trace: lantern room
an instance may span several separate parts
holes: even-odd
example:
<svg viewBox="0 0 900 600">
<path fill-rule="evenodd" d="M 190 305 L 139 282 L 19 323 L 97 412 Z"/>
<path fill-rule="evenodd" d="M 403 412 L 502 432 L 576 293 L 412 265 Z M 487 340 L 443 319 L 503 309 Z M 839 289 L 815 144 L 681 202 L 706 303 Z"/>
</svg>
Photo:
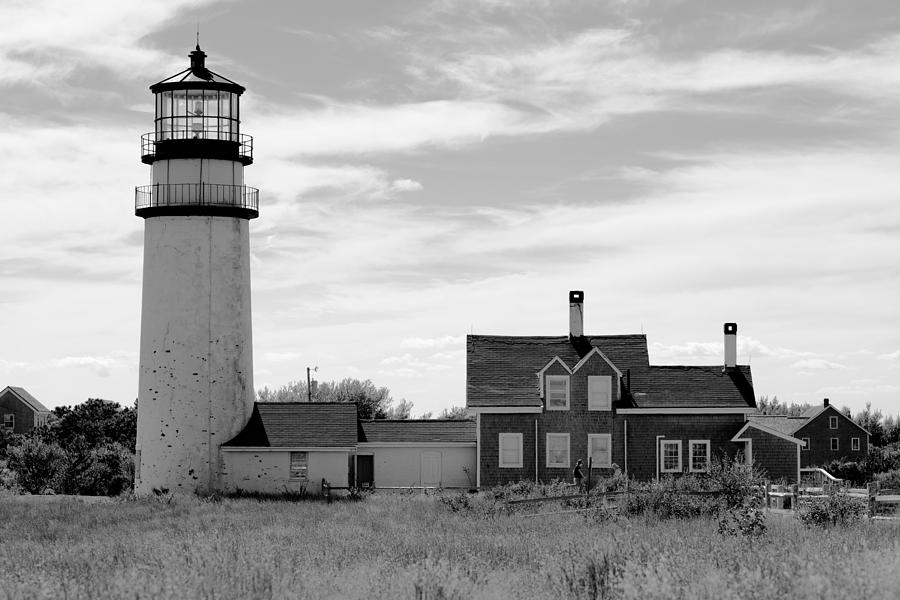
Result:
<svg viewBox="0 0 900 600">
<path fill-rule="evenodd" d="M 240 133 L 240 97 L 246 88 L 206 68 L 205 63 L 206 54 L 198 46 L 190 54 L 190 67 L 149 87 L 155 96 L 155 130 L 142 136 L 142 160 L 146 165 L 162 159 L 202 157 L 241 161 L 245 166 L 252 163 L 252 137 Z"/>
</svg>

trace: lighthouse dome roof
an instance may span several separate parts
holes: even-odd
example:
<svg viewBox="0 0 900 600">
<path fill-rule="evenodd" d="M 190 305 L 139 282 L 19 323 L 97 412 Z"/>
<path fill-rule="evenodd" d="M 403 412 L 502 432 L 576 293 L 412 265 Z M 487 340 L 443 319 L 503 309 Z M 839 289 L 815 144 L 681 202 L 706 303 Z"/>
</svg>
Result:
<svg viewBox="0 0 900 600">
<path fill-rule="evenodd" d="M 191 63 L 188 68 L 150 86 L 151 92 L 156 93 L 168 90 L 181 89 L 193 89 L 200 88 L 226 90 L 234 93 L 241 94 L 245 91 L 244 87 L 230 79 L 212 71 L 205 66 L 206 53 L 197 46 L 189 55 Z"/>
</svg>

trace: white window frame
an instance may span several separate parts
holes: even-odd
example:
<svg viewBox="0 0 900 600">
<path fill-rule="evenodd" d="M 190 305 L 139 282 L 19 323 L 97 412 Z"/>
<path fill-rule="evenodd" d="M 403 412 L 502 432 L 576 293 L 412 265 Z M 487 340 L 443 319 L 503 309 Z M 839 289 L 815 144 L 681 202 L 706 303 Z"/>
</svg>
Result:
<svg viewBox="0 0 900 600">
<path fill-rule="evenodd" d="M 593 441 L 596 439 L 605 439 L 607 444 L 608 454 L 609 459 L 607 463 L 599 463 L 591 461 L 591 469 L 608 468 L 612 468 L 612 438 L 611 434 L 588 434 L 588 456 L 589 458 L 593 456 Z"/>
<path fill-rule="evenodd" d="M 839 438 L 835 437 L 831 437 L 830 440 L 830 447 L 831 451 L 839 451 Z"/>
<path fill-rule="evenodd" d="M 660 441 L 660 473 L 682 473 L 682 455 L 681 444 L 682 440 L 662 439 Z M 676 469 L 667 469 L 665 465 L 665 457 L 666 459 L 665 450 L 666 446 L 670 446 L 674 445 L 677 449 L 678 464 Z"/>
<path fill-rule="evenodd" d="M 11 430 L 15 428 L 15 413 L 5 413 L 3 421 L 3 428 Z"/>
<path fill-rule="evenodd" d="M 704 473 L 709 472 L 711 455 L 711 447 L 710 440 L 689 440 L 689 454 L 688 458 L 689 462 L 689 471 L 693 473 Z M 694 462 L 693 445 L 696 444 L 704 444 L 706 449 L 705 454 L 705 467 L 702 469 L 694 469 Z"/>
<path fill-rule="evenodd" d="M 612 400 L 612 376 L 588 376 L 588 411 L 607 411 L 611 410 Z M 601 403 L 594 400 L 592 396 L 592 384 L 596 385 L 600 385 L 605 388 L 606 394 L 606 399 L 605 403 Z"/>
<path fill-rule="evenodd" d="M 804 444 L 801 448 L 801 450 L 805 451 L 809 451 L 810 449 L 810 438 L 806 437 L 802 438 L 801 438 L 804 443 Z"/>
<path fill-rule="evenodd" d="M 854 438 L 851 438 L 851 450 L 854 451 L 859 451 L 861 448 L 860 442 L 860 438 L 856 437 L 852 437 Z"/>
<path fill-rule="evenodd" d="M 566 375 L 547 375 L 546 378 L 545 403 L 547 411 L 558 411 L 569 410 L 570 406 L 571 386 L 570 376 Z M 559 407 L 551 406 L 550 401 L 550 395 L 551 381 L 565 381 L 565 386 L 566 394 L 564 407 Z"/>
<path fill-rule="evenodd" d="M 547 433 L 545 440 L 545 465 L 549 468 L 566 468 L 570 467 L 571 457 L 570 433 Z M 566 459 L 565 463 L 552 463 L 550 456 L 550 441 L 551 437 L 560 438 L 565 438 L 566 446 Z"/>
<path fill-rule="evenodd" d="M 829 429 L 832 430 L 837 430 L 838 428 L 838 417 L 836 416 L 829 416 Z"/>
<path fill-rule="evenodd" d="M 289 452 L 289 481 L 309 481 L 309 465 L 310 453 L 306 451 Z M 305 461 L 305 467 L 299 464 L 295 469 L 295 456 L 298 458 L 298 464 L 301 457 L 298 455 L 305 455 L 301 458 Z"/>
<path fill-rule="evenodd" d="M 523 433 L 500 433 L 498 436 L 498 466 L 501 468 L 523 468 Z M 519 459 L 517 463 L 504 463 L 503 457 L 504 439 L 513 440 L 518 449 L 518 457 Z"/>
</svg>

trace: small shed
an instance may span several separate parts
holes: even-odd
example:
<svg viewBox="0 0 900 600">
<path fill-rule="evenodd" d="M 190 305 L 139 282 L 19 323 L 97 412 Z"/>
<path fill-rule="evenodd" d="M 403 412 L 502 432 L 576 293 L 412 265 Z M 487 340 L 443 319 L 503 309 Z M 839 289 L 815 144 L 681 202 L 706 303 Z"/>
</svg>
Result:
<svg viewBox="0 0 900 600">
<path fill-rule="evenodd" d="M 468 420 L 372 420 L 360 422 L 360 434 L 356 459 L 356 482 L 360 487 L 396 488 L 440 487 L 445 489 L 460 488 L 467 489 L 476 487 L 476 422 Z"/>
<path fill-rule="evenodd" d="M 745 425 L 733 437 L 731 441 L 742 445 L 746 461 L 756 464 L 764 469 L 768 478 L 774 481 L 782 480 L 789 484 L 800 482 L 800 452 L 805 443 L 793 435 L 793 424 L 787 419 L 776 416 L 754 415 L 749 417 Z"/>
<path fill-rule="evenodd" d="M 222 488 L 228 491 L 240 490 L 274 494 L 288 492 L 306 491 L 312 493 L 320 493 L 322 479 L 327 480 L 332 487 L 345 488 L 353 481 L 354 455 L 358 436 L 357 411 L 355 404 L 341 403 L 256 403 L 248 423 L 240 433 L 221 447 L 222 473 Z"/>
</svg>

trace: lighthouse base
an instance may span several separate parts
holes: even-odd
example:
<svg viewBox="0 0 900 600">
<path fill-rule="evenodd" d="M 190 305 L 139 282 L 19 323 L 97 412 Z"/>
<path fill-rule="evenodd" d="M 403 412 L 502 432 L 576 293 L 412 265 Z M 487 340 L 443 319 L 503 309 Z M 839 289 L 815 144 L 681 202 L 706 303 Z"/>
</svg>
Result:
<svg viewBox="0 0 900 600">
<path fill-rule="evenodd" d="M 145 219 L 145 225 L 135 492 L 139 495 L 172 492 L 207 493 L 219 488 L 222 464 L 218 448 L 241 430 L 251 415 L 254 400 L 252 350 L 249 225 L 246 219 L 214 216 L 160 216 Z"/>
</svg>

